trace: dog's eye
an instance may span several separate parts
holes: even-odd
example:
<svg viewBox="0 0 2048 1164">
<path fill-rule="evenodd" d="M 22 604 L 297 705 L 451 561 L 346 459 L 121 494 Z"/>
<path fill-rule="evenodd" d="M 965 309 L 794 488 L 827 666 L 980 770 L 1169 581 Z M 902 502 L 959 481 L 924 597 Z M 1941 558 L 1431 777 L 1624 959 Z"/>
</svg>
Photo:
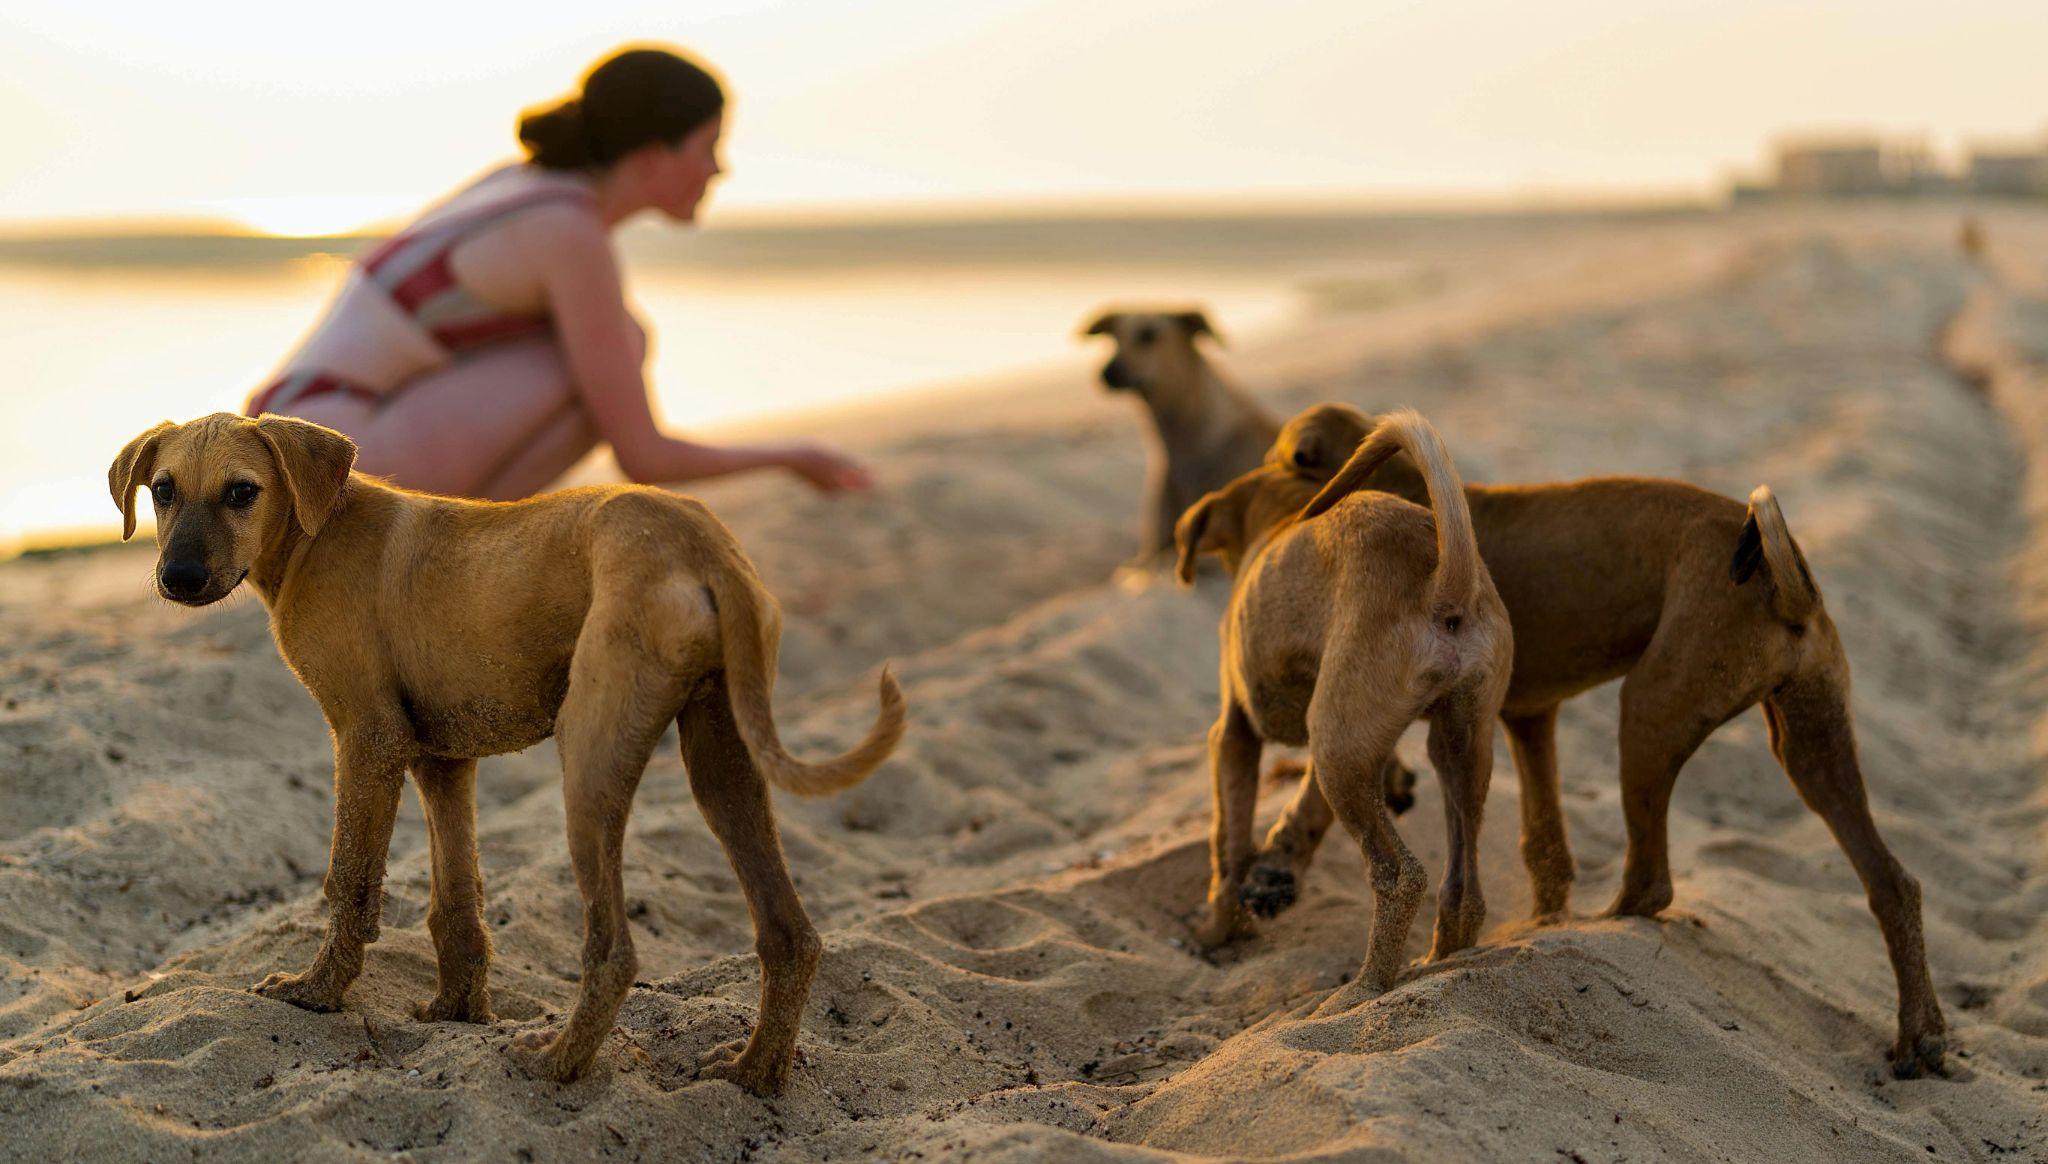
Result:
<svg viewBox="0 0 2048 1164">
<path fill-rule="evenodd" d="M 176 501 L 176 491 L 173 482 L 167 478 L 153 483 L 151 490 L 153 501 L 157 507 L 168 507 Z"/>
<path fill-rule="evenodd" d="M 1157 335 L 1156 329 L 1148 325 L 1138 328 L 1134 334 L 1134 343 L 1140 346 L 1148 346 L 1156 341 Z"/>
<path fill-rule="evenodd" d="M 223 499 L 227 505 L 234 508 L 245 508 L 253 503 L 261 488 L 250 482 L 233 482 L 226 488 Z"/>
</svg>

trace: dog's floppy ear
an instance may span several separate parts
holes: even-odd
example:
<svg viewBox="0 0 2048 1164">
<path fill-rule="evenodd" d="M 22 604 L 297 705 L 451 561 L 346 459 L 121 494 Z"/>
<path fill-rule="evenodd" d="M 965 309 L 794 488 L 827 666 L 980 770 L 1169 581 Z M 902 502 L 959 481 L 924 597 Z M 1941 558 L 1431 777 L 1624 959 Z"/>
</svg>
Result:
<svg viewBox="0 0 2048 1164">
<path fill-rule="evenodd" d="M 1175 537 L 1177 556 L 1175 574 L 1182 586 L 1193 586 L 1196 574 L 1197 560 L 1203 553 L 1220 551 L 1229 535 L 1227 515 L 1220 512 L 1231 499 L 1223 490 L 1208 494 L 1184 512 L 1176 524 Z"/>
<path fill-rule="evenodd" d="M 356 446 L 346 436 L 329 428 L 294 418 L 265 414 L 254 422 L 256 431 L 270 449 L 292 499 L 294 516 L 309 537 L 316 535 L 336 503 L 356 457 Z"/>
<path fill-rule="evenodd" d="M 1186 332 L 1191 341 L 1199 335 L 1206 334 L 1212 337 L 1219 345 L 1223 343 L 1223 338 L 1206 316 L 1205 312 L 1198 310 L 1175 313 L 1173 318 Z"/>
<path fill-rule="evenodd" d="M 1122 312 L 1109 311 L 1100 315 L 1083 330 L 1082 335 L 1087 336 L 1113 334 L 1117 321 L 1121 318 Z"/>
<path fill-rule="evenodd" d="M 1216 496 L 1212 493 L 1196 503 L 1183 513 L 1176 523 L 1174 534 L 1177 554 L 1175 574 L 1181 586 L 1192 586 L 1195 576 L 1197 559 L 1201 551 L 1216 502 Z"/>
<path fill-rule="evenodd" d="M 134 492 L 153 472 L 158 443 L 163 434 L 177 426 L 165 420 L 150 428 L 127 444 L 116 457 L 109 469 L 109 486 L 112 497 L 123 518 L 122 540 L 126 541 L 133 536 L 136 526 Z"/>
</svg>

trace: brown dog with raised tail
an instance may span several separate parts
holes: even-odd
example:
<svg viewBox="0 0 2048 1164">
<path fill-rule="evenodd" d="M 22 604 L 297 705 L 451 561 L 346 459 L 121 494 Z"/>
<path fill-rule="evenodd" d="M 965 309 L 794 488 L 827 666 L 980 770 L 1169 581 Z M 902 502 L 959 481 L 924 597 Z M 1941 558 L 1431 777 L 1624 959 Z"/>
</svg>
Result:
<svg viewBox="0 0 2048 1164">
<path fill-rule="evenodd" d="M 1507 688 L 1513 649 L 1507 616 L 1477 551 L 1458 474 L 1435 431 L 1415 412 L 1387 416 L 1333 480 L 1319 489 L 1279 466 L 1261 466 L 1192 507 L 1177 524 L 1178 576 L 1191 585 L 1198 554 L 1218 552 L 1235 580 L 1222 627 L 1221 712 L 1209 735 L 1214 797 L 1211 885 L 1197 939 L 1212 948 L 1250 931 L 1243 895 L 1254 854 L 1251 835 L 1259 755 L 1265 741 L 1308 747 L 1311 759 L 1307 778 L 1365 851 L 1376 901 L 1367 957 L 1357 978 L 1322 1005 L 1337 1010 L 1391 987 L 1423 889 L 1422 867 L 1402 842 L 1388 813 L 1382 770 L 1403 730 L 1418 718 L 1430 721 L 1428 752 L 1445 790 L 1449 850 L 1429 959 L 1442 958 L 1473 943 L 1485 916 L 1477 869 L 1477 840 L 1492 763 L 1491 726 Z M 1404 451 L 1425 469 L 1429 508 L 1360 488 L 1382 462 Z"/>
<path fill-rule="evenodd" d="M 1901 1078 L 1944 1070 L 1945 1023 L 1926 964 L 1919 885 L 1888 849 L 1870 813 L 1852 727 L 1849 661 L 1821 594 L 1769 488 L 1757 487 L 1746 504 L 1672 479 L 1617 477 L 1557 483 L 1465 487 L 1474 534 L 1514 626 L 1513 676 L 1501 714 L 1521 782 L 1522 846 L 1539 916 L 1563 914 L 1575 873 L 1560 802 L 1555 743 L 1557 706 L 1594 686 L 1622 677 L 1619 772 L 1628 839 L 1622 882 L 1609 914 L 1654 917 L 1673 901 L 1665 822 L 1675 781 L 1688 758 L 1716 728 L 1761 702 L 1772 751 L 1805 803 L 1825 821 L 1862 882 L 1887 947 L 1898 986 L 1898 1021 L 1890 1059 Z M 1305 411 L 1285 424 L 1267 464 L 1313 487 L 1350 466 L 1351 450 L 1377 429 L 1375 419 L 1346 405 L 1326 404 Z M 1253 881 L 1285 881 L 1289 892 L 1264 899 L 1284 904 L 1331 816 L 1315 783 L 1307 781 L 1257 861 Z M 1414 500 L 1434 493 L 1414 461 L 1398 456 L 1381 464 L 1364 485 Z"/>
<path fill-rule="evenodd" d="M 905 701 L 885 668 L 876 723 L 853 750 L 821 765 L 802 762 L 783 749 L 770 708 L 781 616 L 732 534 L 697 500 L 638 485 L 579 488 L 503 504 L 418 494 L 351 471 L 356 449 L 344 435 L 297 419 L 216 414 L 184 425 L 158 424 L 127 445 L 110 467 L 109 484 L 129 537 L 135 529 L 134 490 L 148 487 L 156 509 L 159 593 L 191 607 L 222 599 L 247 578 L 266 606 L 280 654 L 322 707 L 335 747 L 335 824 L 324 892 L 332 912 L 324 943 L 305 972 L 271 974 L 254 991 L 314 1011 L 338 1010 L 378 930 L 387 851 L 406 772 L 412 772 L 429 827 L 433 879 L 427 921 L 438 956 L 439 994 L 416 1012 L 423 1021 L 492 1022 L 475 815 L 476 760 L 558 738 L 570 854 L 585 913 L 579 1000 L 565 1025 L 516 1039 L 513 1053 L 534 1076 L 566 1082 L 589 1070 L 638 969 L 622 889 L 622 845 L 634 793 L 653 748 L 674 720 L 696 803 L 727 853 L 754 920 L 764 986 L 752 1038 L 712 1051 L 701 1071 L 763 1094 L 779 1090 L 794 1063 L 800 1018 L 823 947 L 800 902 L 781 851 L 766 786 L 817 796 L 859 783 L 889 756 L 905 730 Z"/>
</svg>

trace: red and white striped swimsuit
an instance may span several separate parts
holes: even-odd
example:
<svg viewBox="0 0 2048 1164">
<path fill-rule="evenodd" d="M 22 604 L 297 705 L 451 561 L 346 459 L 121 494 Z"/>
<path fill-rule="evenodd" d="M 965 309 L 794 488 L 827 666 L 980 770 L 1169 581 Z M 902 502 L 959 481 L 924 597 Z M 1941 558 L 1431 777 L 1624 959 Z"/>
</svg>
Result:
<svg viewBox="0 0 2048 1164">
<path fill-rule="evenodd" d="M 550 185 L 500 200 L 467 213 L 452 213 L 396 234 L 359 259 L 352 278 L 381 291 L 448 363 L 469 351 L 505 341 L 548 333 L 553 324 L 547 312 L 513 313 L 485 302 L 457 283 L 450 260 L 456 247 L 476 234 L 519 212 L 548 203 L 591 200 L 588 191 L 576 186 Z M 295 403 L 327 392 L 345 392 L 381 403 L 399 387 L 381 390 L 320 369 L 290 370 L 249 399 L 245 415 L 285 411 Z"/>
</svg>

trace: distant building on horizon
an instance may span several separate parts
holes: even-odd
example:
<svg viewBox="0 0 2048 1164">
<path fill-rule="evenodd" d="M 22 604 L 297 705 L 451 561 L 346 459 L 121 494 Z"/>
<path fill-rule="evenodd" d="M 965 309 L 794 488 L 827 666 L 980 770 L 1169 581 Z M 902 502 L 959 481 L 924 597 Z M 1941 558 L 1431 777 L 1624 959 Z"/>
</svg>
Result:
<svg viewBox="0 0 2048 1164">
<path fill-rule="evenodd" d="M 1959 171 L 1945 170 L 1923 138 L 1885 138 L 1875 134 L 1786 137 L 1775 143 L 1773 177 L 1762 182 L 1736 180 L 1730 190 L 1735 202 L 1791 198 L 1907 197 L 1952 194 L 1966 194 L 1990 197 L 2048 197 L 2048 134 L 2037 146 L 1999 149 L 1972 148 Z"/>
<path fill-rule="evenodd" d="M 2048 149 L 2025 151 L 1977 149 L 1970 154 L 1965 181 L 1968 191 L 1973 194 L 1996 197 L 2048 196 Z"/>
<path fill-rule="evenodd" d="M 1788 195 L 1866 195 L 1887 193 L 1883 147 L 1874 140 L 1784 144 L 1777 149 L 1777 192 Z"/>
</svg>

